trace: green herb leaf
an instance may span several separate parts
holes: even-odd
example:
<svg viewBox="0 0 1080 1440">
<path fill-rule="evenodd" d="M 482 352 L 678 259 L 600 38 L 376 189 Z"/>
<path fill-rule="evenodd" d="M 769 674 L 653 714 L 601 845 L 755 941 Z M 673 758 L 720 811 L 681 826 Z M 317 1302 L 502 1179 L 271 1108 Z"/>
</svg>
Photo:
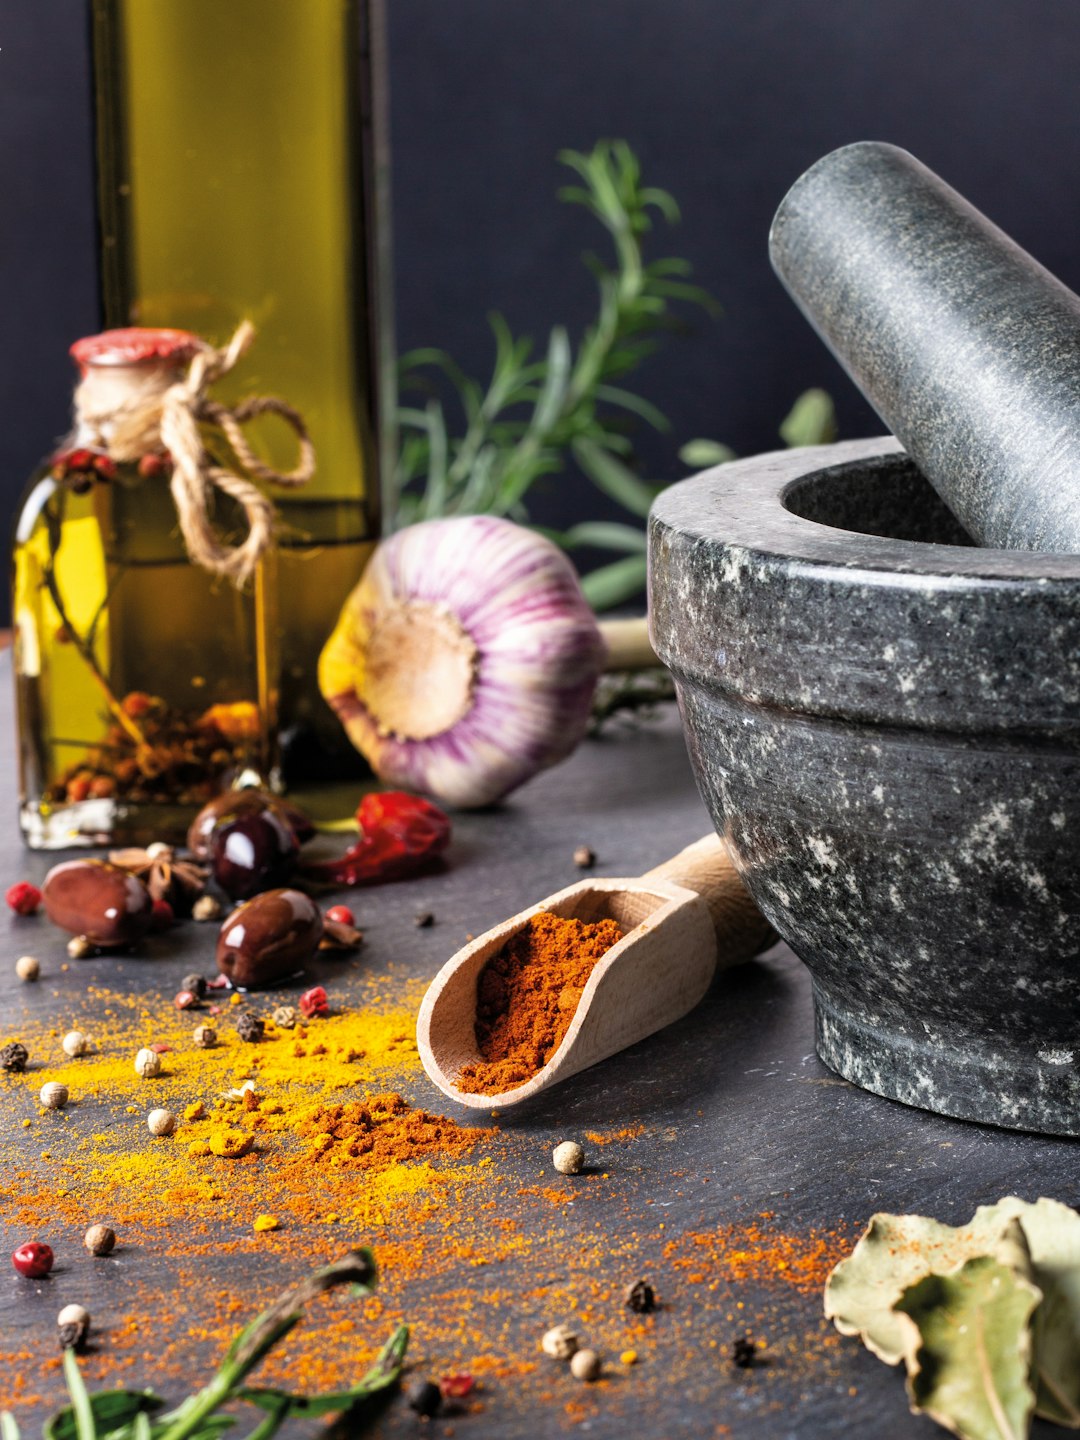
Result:
<svg viewBox="0 0 1080 1440">
<path fill-rule="evenodd" d="M 929 1274 L 951 1272 L 973 1257 L 992 1256 L 1021 1275 L 1030 1274 L 1030 1260 L 1024 1234 L 1018 1221 L 994 1207 L 981 1207 L 969 1225 L 953 1228 L 922 1216 L 875 1214 L 849 1257 L 833 1268 L 825 1288 L 824 1312 L 844 1335 L 858 1335 L 870 1351 L 889 1364 L 896 1364 L 911 1353 L 917 1339 L 909 1319 L 894 1307 L 902 1292 Z"/>
<path fill-rule="evenodd" d="M 913 1410 L 924 1413 L 964 1440 L 1021 1440 L 1027 1436 L 1036 1398 L 1028 1382 L 1031 1356 L 1030 1319 L 1042 1295 L 1038 1288 L 989 1256 L 979 1256 L 948 1275 L 930 1275 L 904 1291 L 895 1308 L 916 1327 L 920 1342 L 909 1364 L 908 1390 Z"/>
<path fill-rule="evenodd" d="M 603 491 L 636 515 L 646 518 L 660 489 L 641 480 L 620 461 L 594 441 L 581 438 L 573 443 L 573 453 L 581 467 L 597 485 Z"/>
<path fill-rule="evenodd" d="M 736 458 L 735 452 L 723 443 L 703 438 L 687 441 L 678 452 L 679 458 L 683 463 L 695 469 L 702 469 L 726 463 Z"/>
<path fill-rule="evenodd" d="M 602 611 L 623 603 L 637 596 L 645 586 L 647 575 L 646 556 L 632 556 L 594 570 L 582 579 L 582 588 L 586 598 L 595 610 Z"/>
<path fill-rule="evenodd" d="M 211 1413 L 198 1422 L 194 1428 L 186 1432 L 190 1440 L 216 1440 L 237 1425 L 236 1418 L 220 1413 Z M 163 1419 L 153 1423 L 151 1429 L 151 1440 L 157 1440 L 167 1432 L 167 1420 Z M 111 1437 L 102 1437 L 102 1440 L 134 1440 L 131 1428 L 113 1432 Z"/>
<path fill-rule="evenodd" d="M 647 549 L 647 537 L 644 530 L 616 522 L 595 521 L 580 523 L 556 538 L 565 549 L 572 549 L 584 546 L 644 554 Z"/>
<path fill-rule="evenodd" d="M 63 1355 L 63 1370 L 71 1399 L 77 1440 L 96 1440 L 97 1428 L 92 1405 L 73 1349 L 65 1347 Z"/>
<path fill-rule="evenodd" d="M 272 1413 L 283 1411 L 283 1415 L 316 1418 L 344 1411 L 397 1383 L 403 1366 L 409 1338 L 408 1327 L 402 1326 L 389 1339 L 372 1369 L 352 1388 L 319 1396 L 299 1396 L 272 1389 L 246 1388 L 238 1392 L 237 1397 Z"/>
<path fill-rule="evenodd" d="M 503 317 L 491 315 L 496 357 L 487 391 L 466 375 L 445 352 L 432 348 L 411 351 L 398 366 L 403 390 L 428 390 L 427 406 L 403 405 L 397 412 L 402 438 L 393 480 L 392 518 L 397 525 L 440 515 L 489 513 L 527 519 L 526 496 L 538 478 L 563 470 L 569 446 L 585 439 L 606 455 L 629 448 L 618 427 L 626 411 L 660 430 L 668 424 L 657 407 L 613 382 L 639 365 L 673 323 L 675 306 L 692 305 L 716 311 L 708 292 L 686 281 L 692 267 L 681 258 L 643 259 L 641 241 L 653 226 L 653 214 L 675 224 L 679 210 L 668 192 L 641 184 L 640 163 L 625 140 L 601 141 L 589 152 L 563 151 L 559 157 L 582 181 L 559 191 L 562 200 L 585 207 L 607 231 L 614 249 L 614 265 L 586 256 L 598 286 L 599 312 L 574 348 L 563 326 L 552 328 L 543 361 L 530 360 L 532 348 L 528 338 L 515 339 Z M 636 476 L 628 487 L 599 463 L 582 467 L 595 482 L 638 515 L 645 515 L 654 490 L 643 503 Z M 465 431 L 457 438 L 431 407 L 433 381 L 457 391 L 465 421 Z"/>
<path fill-rule="evenodd" d="M 98 1431 L 103 1435 L 130 1424 L 139 1413 L 158 1411 L 165 1402 L 151 1391 L 137 1391 L 118 1389 L 92 1394 L 90 1401 Z M 44 1440 L 76 1440 L 77 1432 L 74 1412 L 72 1406 L 66 1406 L 45 1422 L 43 1429 Z"/>
<path fill-rule="evenodd" d="M 786 444 L 791 448 L 829 443 L 836 439 L 837 430 L 834 404 L 828 393 L 819 388 L 812 388 L 802 393 L 797 399 L 792 409 L 779 427 L 779 434 Z"/>
</svg>

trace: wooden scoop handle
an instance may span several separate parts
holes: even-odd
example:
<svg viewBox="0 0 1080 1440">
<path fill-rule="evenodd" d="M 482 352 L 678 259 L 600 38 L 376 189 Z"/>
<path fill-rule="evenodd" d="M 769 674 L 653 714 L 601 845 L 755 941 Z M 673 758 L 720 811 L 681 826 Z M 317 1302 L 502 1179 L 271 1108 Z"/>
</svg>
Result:
<svg viewBox="0 0 1080 1440">
<path fill-rule="evenodd" d="M 735 868 L 726 845 L 716 834 L 710 834 L 687 847 L 674 857 L 648 872 L 642 879 L 666 881 L 694 891 L 706 901 L 713 921 L 718 943 L 718 968 L 737 964 L 775 943 L 778 937 L 767 920 L 760 913 Z"/>
</svg>

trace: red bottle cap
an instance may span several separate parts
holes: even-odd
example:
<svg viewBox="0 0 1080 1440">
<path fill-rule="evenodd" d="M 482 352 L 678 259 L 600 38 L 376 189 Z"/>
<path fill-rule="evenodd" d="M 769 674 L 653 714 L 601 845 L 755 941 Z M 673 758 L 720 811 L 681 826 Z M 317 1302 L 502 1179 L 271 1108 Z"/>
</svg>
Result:
<svg viewBox="0 0 1080 1440">
<path fill-rule="evenodd" d="M 155 361 L 171 361 L 180 363 L 192 358 L 202 347 L 203 343 L 198 336 L 189 332 L 168 328 L 129 327 L 109 330 L 77 340 L 70 348 L 70 354 L 83 371 L 88 365 L 130 365 Z"/>
</svg>

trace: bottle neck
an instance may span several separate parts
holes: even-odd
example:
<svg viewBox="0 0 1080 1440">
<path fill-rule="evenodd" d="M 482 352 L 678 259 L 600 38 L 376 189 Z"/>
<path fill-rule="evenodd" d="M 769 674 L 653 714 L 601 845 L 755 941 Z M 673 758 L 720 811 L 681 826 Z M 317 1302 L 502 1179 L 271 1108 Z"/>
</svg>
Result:
<svg viewBox="0 0 1080 1440">
<path fill-rule="evenodd" d="M 87 364 L 74 395 L 75 427 L 72 441 L 76 445 L 110 451 L 119 425 L 129 427 L 131 418 L 142 412 L 159 411 L 162 398 L 169 387 L 181 378 L 185 363 L 172 360 L 156 360 L 127 364 Z"/>
</svg>

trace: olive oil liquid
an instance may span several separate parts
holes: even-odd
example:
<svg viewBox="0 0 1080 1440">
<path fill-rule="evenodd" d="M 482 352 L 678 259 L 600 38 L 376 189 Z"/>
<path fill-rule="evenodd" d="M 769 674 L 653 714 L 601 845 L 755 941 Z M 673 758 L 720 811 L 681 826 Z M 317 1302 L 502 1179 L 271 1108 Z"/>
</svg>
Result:
<svg viewBox="0 0 1080 1440">
<path fill-rule="evenodd" d="M 13 557 L 16 690 L 19 719 L 23 832 L 30 846 L 48 849 L 80 844 L 145 844 L 154 840 L 182 841 L 194 810 L 245 771 L 276 783 L 277 682 L 274 555 L 263 562 L 244 593 L 191 563 L 183 546 L 167 481 L 144 479 L 122 466 L 115 480 L 75 494 L 44 469 L 34 478 L 18 520 Z M 227 529 L 238 518 L 225 501 L 216 518 Z M 130 729 L 117 722 L 121 708 Z"/>
<path fill-rule="evenodd" d="M 290 781 L 360 772 L 357 758 L 317 689 L 317 657 L 378 538 L 376 397 L 389 363 L 375 318 L 381 290 L 376 260 L 385 251 L 372 116 L 377 97 L 371 52 L 372 4 L 362 0 L 92 0 L 103 289 L 106 324 L 169 326 L 193 330 L 220 345 L 246 317 L 256 325 L 256 340 L 247 357 L 215 391 L 227 405 L 247 394 L 277 394 L 302 413 L 318 453 L 315 481 L 296 492 L 271 487 L 280 518 L 276 641 L 281 663 L 280 720 Z M 138 607 L 125 622 L 133 653 L 148 655 L 195 617 L 180 594 L 180 576 L 157 576 L 155 604 Z M 257 449 L 279 470 L 294 464 L 294 441 L 271 416 L 250 426 Z M 206 655 L 197 670 L 212 688 L 216 665 L 240 658 Z"/>
</svg>

